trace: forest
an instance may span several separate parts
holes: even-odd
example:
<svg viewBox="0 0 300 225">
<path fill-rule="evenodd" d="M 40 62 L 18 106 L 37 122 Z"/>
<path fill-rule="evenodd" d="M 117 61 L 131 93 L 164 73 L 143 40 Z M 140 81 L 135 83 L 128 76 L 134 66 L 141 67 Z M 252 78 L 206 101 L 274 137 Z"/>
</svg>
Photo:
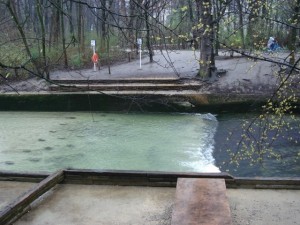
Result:
<svg viewBox="0 0 300 225">
<path fill-rule="evenodd" d="M 0 76 L 2 81 L 13 79 L 18 79 L 30 76 L 37 76 L 48 80 L 50 71 L 66 69 L 81 69 L 90 64 L 90 58 L 92 54 L 91 40 L 96 40 L 96 50 L 99 54 L 103 65 L 123 61 L 129 51 L 135 57 L 138 49 L 137 42 L 138 37 L 143 40 L 143 47 L 152 63 L 154 50 L 175 49 L 191 49 L 201 52 L 199 63 L 199 76 L 210 77 L 214 71 L 214 57 L 218 55 L 220 49 L 240 53 L 259 60 L 271 60 L 261 54 L 266 48 L 269 37 L 275 37 L 281 48 L 290 53 L 284 65 L 295 71 L 299 60 L 296 56 L 297 48 L 299 44 L 299 22 L 300 0 L 167 0 L 0 0 Z"/>
</svg>

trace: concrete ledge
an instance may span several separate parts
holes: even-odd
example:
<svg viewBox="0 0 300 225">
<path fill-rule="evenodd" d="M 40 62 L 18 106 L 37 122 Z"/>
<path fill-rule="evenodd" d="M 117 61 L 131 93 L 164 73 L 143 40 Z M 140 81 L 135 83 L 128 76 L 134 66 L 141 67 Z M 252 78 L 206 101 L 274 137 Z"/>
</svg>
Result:
<svg viewBox="0 0 300 225">
<path fill-rule="evenodd" d="M 225 173 L 175 173 L 169 172 L 161 173 L 163 172 L 125 171 L 118 171 L 82 170 L 64 170 L 64 179 L 63 183 L 68 184 L 94 184 L 111 185 L 134 186 L 145 186 L 168 187 L 175 187 L 179 177 L 190 178 L 213 178 L 234 179 L 229 174 Z"/>
<path fill-rule="evenodd" d="M 238 178 L 231 179 L 227 179 L 226 182 L 226 186 L 229 188 L 237 188 L 258 189 L 292 189 L 299 190 L 300 188 L 300 177 L 285 177 L 287 178 L 277 177 L 257 178 L 248 178 L 236 177 Z"/>
<path fill-rule="evenodd" d="M 212 173 L 172 172 L 139 171 L 109 170 L 63 170 L 64 178 L 60 183 L 71 184 L 99 184 L 105 185 L 109 184 L 118 185 L 154 186 L 164 186 L 175 187 L 178 178 L 198 178 L 225 179 L 227 189 L 228 188 L 270 189 L 296 189 L 300 190 L 300 177 L 257 177 L 253 178 L 249 177 L 234 177 L 229 174 L 224 172 L 220 173 Z M 29 173 L 23 172 L 21 173 L 9 171 L 0 171 L 0 181 L 36 182 L 41 182 L 52 174 L 46 173 Z"/>
<path fill-rule="evenodd" d="M 105 92 L 59 93 L 23 93 L 19 95 L 15 93 L 5 94 L 0 94 L 0 110 L 6 110 L 55 111 L 122 111 L 126 110 L 135 111 L 140 111 L 142 108 L 144 112 L 208 112 L 212 113 L 233 112 L 240 112 L 259 111 L 268 98 L 267 96 L 255 95 L 221 94 L 206 94 L 188 91 L 176 92 L 137 92 L 127 93 L 113 91 L 111 92 Z"/>
<path fill-rule="evenodd" d="M 0 171 L 0 181 L 9 181 L 28 182 L 32 182 L 37 183 L 35 182 L 40 182 L 52 174 L 48 173 L 30 173 L 22 172 L 4 171 Z"/>
<path fill-rule="evenodd" d="M 101 83 L 106 84 L 113 83 L 111 84 L 120 83 L 143 83 L 147 82 L 154 83 L 173 83 L 180 82 L 184 80 L 177 77 L 158 77 L 152 76 L 154 77 L 141 77 L 127 78 L 129 77 L 121 78 L 117 78 L 97 79 L 85 79 L 87 78 L 81 79 L 75 79 L 77 80 L 71 79 L 55 79 L 57 80 L 52 79 L 51 82 L 58 85 L 63 84 L 88 84 L 90 83 L 97 84 Z"/>
</svg>

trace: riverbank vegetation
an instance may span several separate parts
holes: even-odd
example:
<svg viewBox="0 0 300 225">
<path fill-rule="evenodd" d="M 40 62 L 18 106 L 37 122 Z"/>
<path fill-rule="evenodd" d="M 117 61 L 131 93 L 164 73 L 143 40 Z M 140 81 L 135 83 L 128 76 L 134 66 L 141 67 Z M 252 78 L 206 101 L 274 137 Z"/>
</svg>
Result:
<svg viewBox="0 0 300 225">
<path fill-rule="evenodd" d="M 96 50 L 100 55 L 101 62 L 106 65 L 110 59 L 122 60 L 127 59 L 129 52 L 133 58 L 138 50 L 137 39 L 142 37 L 143 47 L 147 52 L 151 63 L 155 49 L 183 49 L 192 48 L 202 53 L 199 59 L 200 70 L 199 75 L 204 76 L 212 76 L 216 69 L 214 65 L 214 58 L 222 48 L 232 52 L 239 52 L 248 56 L 268 61 L 268 57 L 262 57 L 259 53 L 267 50 L 267 43 L 270 36 L 275 37 L 282 49 L 286 49 L 290 54 L 286 61 L 294 70 L 299 68 L 294 64 L 298 61 L 295 55 L 299 44 L 299 2 L 294 0 L 285 1 L 281 0 L 272 1 L 216 0 L 190 0 L 186 1 L 180 0 L 172 1 L 142 0 L 102 1 L 86 0 L 77 1 L 45 0 L 32 0 L 12 1 L 0 0 L 1 53 L 0 64 L 2 78 L 23 74 L 24 67 L 37 74 L 47 78 L 50 71 L 54 69 L 71 68 L 83 68 L 89 64 L 92 51 L 90 44 L 92 40 L 96 40 Z M 15 69 L 8 72 L 3 69 Z"/>
</svg>

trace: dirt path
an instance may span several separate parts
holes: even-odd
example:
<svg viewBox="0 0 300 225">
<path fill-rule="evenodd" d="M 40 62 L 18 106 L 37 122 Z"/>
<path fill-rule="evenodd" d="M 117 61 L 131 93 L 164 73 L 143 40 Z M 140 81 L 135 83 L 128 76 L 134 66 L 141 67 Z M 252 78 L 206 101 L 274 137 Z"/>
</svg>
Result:
<svg viewBox="0 0 300 225">
<path fill-rule="evenodd" d="M 156 52 L 154 59 L 156 63 L 149 63 L 147 56 L 142 59 L 142 68 L 140 69 L 138 60 L 114 66 L 111 67 L 111 73 L 110 75 L 106 66 L 97 71 L 93 71 L 93 67 L 91 64 L 91 69 L 64 71 L 56 71 L 51 73 L 50 78 L 56 80 L 86 80 L 131 79 L 149 79 L 170 78 L 175 79 L 179 78 L 192 79 L 196 78 L 198 67 L 198 55 L 191 51 L 174 51 L 170 52 Z M 263 92 L 272 90 L 278 82 L 276 74 L 279 68 L 272 63 L 261 61 L 254 61 L 240 56 L 236 56 L 232 58 L 221 52 L 219 57 L 216 58 L 216 65 L 218 69 L 223 69 L 227 71 L 225 75 L 218 77 L 212 84 L 208 84 L 210 90 L 214 92 L 233 92 L 244 93 Z M 8 85 L 4 84 L 0 85 L 0 93 L 21 91 L 30 92 L 48 91 L 49 82 L 32 78 L 25 81 L 13 82 Z M 278 55 L 268 56 L 277 61 L 281 61 L 287 56 L 284 54 Z"/>
</svg>

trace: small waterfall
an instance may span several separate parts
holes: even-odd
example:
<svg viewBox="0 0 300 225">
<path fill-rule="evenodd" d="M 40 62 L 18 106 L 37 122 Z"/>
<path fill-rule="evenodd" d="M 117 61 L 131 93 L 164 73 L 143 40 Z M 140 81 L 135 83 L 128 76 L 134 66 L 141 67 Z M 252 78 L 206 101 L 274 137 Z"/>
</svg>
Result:
<svg viewBox="0 0 300 225">
<path fill-rule="evenodd" d="M 218 125 L 217 117 L 209 113 L 207 114 L 197 114 L 202 122 L 203 129 L 199 130 L 199 136 L 200 134 L 199 142 L 195 144 L 194 148 L 187 150 L 187 153 L 191 155 L 188 161 L 182 163 L 183 166 L 189 167 L 196 172 L 220 172 L 219 168 L 215 166 L 215 160 L 213 156 L 214 146 L 215 143 L 214 138 Z"/>
</svg>

